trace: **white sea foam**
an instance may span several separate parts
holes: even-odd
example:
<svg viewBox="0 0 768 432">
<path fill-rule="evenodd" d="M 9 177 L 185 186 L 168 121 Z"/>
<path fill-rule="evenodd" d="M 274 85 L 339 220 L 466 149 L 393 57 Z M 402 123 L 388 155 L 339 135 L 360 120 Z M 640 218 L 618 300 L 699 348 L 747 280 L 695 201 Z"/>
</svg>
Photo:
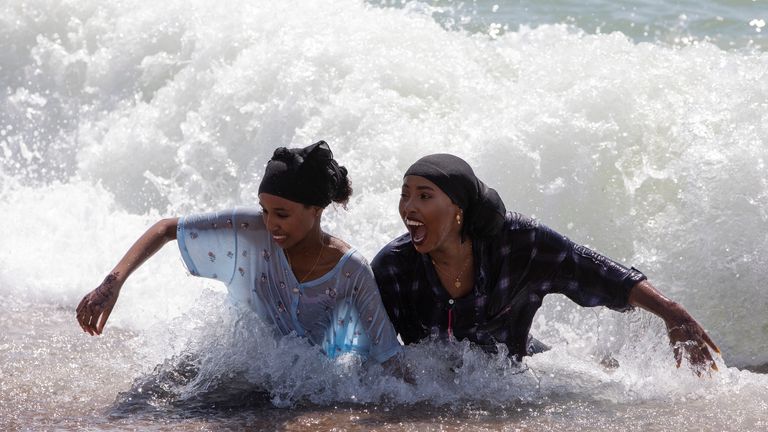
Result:
<svg viewBox="0 0 768 432">
<path fill-rule="evenodd" d="M 7 219 L 0 227 L 0 293 L 70 308 L 107 273 L 135 239 L 155 220 L 168 215 L 255 203 L 257 186 L 265 163 L 276 146 L 300 146 L 324 138 L 351 173 L 355 194 L 349 211 L 329 211 L 325 226 L 372 257 L 387 240 L 404 230 L 395 213 L 401 174 L 417 157 L 434 152 L 451 152 L 468 159 L 482 179 L 498 189 L 510 209 L 534 215 L 551 227 L 643 271 L 663 291 L 686 306 L 710 332 L 731 366 L 768 363 L 768 303 L 762 276 L 768 248 L 768 187 L 765 162 L 768 151 L 768 54 L 722 50 L 705 42 L 682 47 L 633 42 L 619 33 L 590 35 L 567 25 L 544 25 L 495 35 L 443 29 L 424 8 L 381 9 L 350 0 L 299 2 L 124 1 L 36 1 L 3 5 L 2 36 L 9 43 L 0 57 L 0 160 L 0 211 Z M 672 366 L 661 323 L 644 315 L 580 309 L 552 296 L 538 317 L 533 330 L 554 350 L 527 360 L 524 374 L 502 357 L 490 357 L 459 346 L 463 367 L 412 389 L 367 372 L 352 360 L 329 369 L 315 353 L 302 354 L 291 364 L 300 342 L 282 342 L 280 353 L 271 356 L 259 331 L 232 346 L 256 345 L 261 369 L 245 369 L 249 379 L 272 389 L 277 404 L 303 399 L 377 401 L 385 398 L 446 403 L 466 398 L 502 404 L 511 399 L 529 401 L 560 394 L 588 392 L 609 400 L 704 397 L 703 392 L 740 388 L 750 395 L 765 384 L 761 376 L 726 368 L 704 384 Z M 223 287 L 187 276 L 172 245 L 131 276 L 109 325 L 138 333 L 143 357 L 157 362 L 184 349 L 197 336 L 184 317 L 196 316 L 213 325 L 225 304 Z M 421 379 L 445 365 L 431 358 L 447 355 L 444 347 L 426 346 L 408 351 Z M 367 394 L 349 384 L 349 375 L 368 381 Z M 609 354 L 622 366 L 608 371 L 598 362 Z M 224 350 L 241 366 L 251 361 L 231 347 Z M 214 357 L 212 365 L 224 367 L 224 359 Z"/>
</svg>

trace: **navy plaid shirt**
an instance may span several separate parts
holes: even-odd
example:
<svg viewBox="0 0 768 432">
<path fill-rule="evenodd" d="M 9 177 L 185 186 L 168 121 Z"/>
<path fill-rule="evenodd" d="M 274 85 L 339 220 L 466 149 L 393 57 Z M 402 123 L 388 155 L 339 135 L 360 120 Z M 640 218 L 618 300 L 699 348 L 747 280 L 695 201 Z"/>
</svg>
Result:
<svg viewBox="0 0 768 432">
<path fill-rule="evenodd" d="M 388 314 L 405 344 L 415 343 L 429 337 L 447 337 L 449 328 L 458 340 L 467 339 L 489 350 L 494 350 L 497 343 L 507 344 L 510 354 L 520 357 L 526 354 L 529 331 L 535 314 L 547 293 L 562 293 L 581 306 L 606 306 L 619 312 L 631 309 L 628 300 L 630 289 L 646 277 L 634 268 L 629 269 L 583 246 L 577 244 L 530 218 L 511 212 L 506 215 L 505 227 L 499 235 L 489 239 L 473 239 L 475 278 L 473 292 L 461 298 L 452 299 L 442 285 L 428 256 L 420 254 L 414 249 L 409 233 L 398 237 L 382 249 L 373 260 L 372 267 Z"/>
</svg>

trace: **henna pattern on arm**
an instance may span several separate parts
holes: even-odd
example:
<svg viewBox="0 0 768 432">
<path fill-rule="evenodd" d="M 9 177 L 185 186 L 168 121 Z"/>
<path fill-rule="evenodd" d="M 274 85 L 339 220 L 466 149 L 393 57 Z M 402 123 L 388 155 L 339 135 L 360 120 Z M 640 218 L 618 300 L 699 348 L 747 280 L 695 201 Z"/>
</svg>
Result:
<svg viewBox="0 0 768 432">
<path fill-rule="evenodd" d="M 113 272 L 108 275 L 100 285 L 82 299 L 77 309 L 77 319 L 84 331 L 93 334 L 99 318 L 106 310 L 110 302 L 114 302 L 119 293 L 115 289 L 120 272 Z"/>
<path fill-rule="evenodd" d="M 114 286 L 117 279 L 121 272 L 113 272 L 107 276 L 99 287 L 96 288 L 95 293 L 98 297 L 98 298 L 91 302 L 91 305 L 99 307 L 103 305 L 111 299 L 117 295 L 114 291 Z"/>
</svg>

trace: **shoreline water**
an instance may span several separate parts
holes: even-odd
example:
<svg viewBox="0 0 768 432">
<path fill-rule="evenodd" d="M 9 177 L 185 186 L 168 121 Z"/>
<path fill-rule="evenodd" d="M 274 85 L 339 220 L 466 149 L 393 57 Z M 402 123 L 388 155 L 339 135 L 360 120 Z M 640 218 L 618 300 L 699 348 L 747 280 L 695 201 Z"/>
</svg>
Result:
<svg viewBox="0 0 768 432">
<path fill-rule="evenodd" d="M 33 313 L 16 306 L 3 306 L 0 330 L 5 336 L 1 342 L 0 361 L 4 385 L 0 398 L 0 424 L 4 430 L 30 430 L 54 428 L 58 430 L 217 430 L 226 429 L 315 430 L 319 429 L 360 430 L 434 430 L 447 428 L 457 430 L 628 431 L 719 431 L 724 430 L 759 431 L 768 425 L 768 398 L 754 395 L 750 402 L 741 399 L 740 391 L 752 392 L 741 380 L 755 378 L 768 384 L 768 376 L 725 368 L 719 373 L 730 376 L 715 392 L 668 399 L 641 399 L 617 402 L 589 392 L 552 394 L 527 401 L 511 399 L 506 402 L 461 399 L 445 404 L 422 402 L 402 404 L 391 400 L 374 403 L 329 402 L 320 404 L 302 400 L 284 407 L 275 407 L 267 394 L 248 400 L 241 391 L 221 390 L 219 396 L 206 400 L 194 399 L 169 405 L 162 399 L 150 399 L 148 404 L 134 406 L 133 410 L 125 408 L 125 397 L 130 397 L 131 381 L 154 375 L 151 367 L 124 347 L 140 344 L 147 334 L 128 333 L 113 327 L 101 337 L 89 337 L 70 324 L 72 312 L 57 305 L 39 304 Z M 8 378 L 18 379 L 17 374 L 25 374 L 27 385 L 7 388 Z M 428 379 L 419 383 L 419 387 L 429 388 Z M 733 392 L 726 388 L 735 384 Z"/>
</svg>

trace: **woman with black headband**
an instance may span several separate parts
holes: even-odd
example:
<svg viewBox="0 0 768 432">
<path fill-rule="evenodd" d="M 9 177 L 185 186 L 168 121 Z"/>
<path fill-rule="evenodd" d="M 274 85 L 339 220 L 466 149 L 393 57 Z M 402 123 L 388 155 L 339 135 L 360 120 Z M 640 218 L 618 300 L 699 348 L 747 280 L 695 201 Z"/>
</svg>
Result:
<svg viewBox="0 0 768 432">
<path fill-rule="evenodd" d="M 227 284 L 231 298 L 250 306 L 260 317 L 273 324 L 283 336 L 293 332 L 320 346 L 331 359 L 342 352 L 356 352 L 377 362 L 395 366 L 390 360 L 401 351 L 401 346 L 384 309 L 370 267 L 360 253 L 343 241 L 323 231 L 320 226 L 322 211 L 332 202 L 346 204 L 352 192 L 345 168 L 338 165 L 326 143 L 322 141 L 302 149 L 278 148 L 269 162 L 259 189 L 259 198 L 262 209 L 243 208 L 162 220 L 149 229 L 129 250 L 101 285 L 85 296 L 77 308 L 77 318 L 83 330 L 92 335 L 101 334 L 127 277 L 167 242 L 176 239 L 184 262 L 191 275 L 220 280 Z"/>
<path fill-rule="evenodd" d="M 504 343 L 517 359 L 542 349 L 543 345 L 530 338 L 529 331 L 535 314 L 547 293 L 562 293 L 581 306 L 605 306 L 618 311 L 626 311 L 637 305 L 657 315 L 665 321 L 678 366 L 685 350 L 697 374 L 706 368 L 717 369 L 709 349 L 720 352 L 702 327 L 679 305 L 660 294 L 637 269 L 625 267 L 583 246 L 576 244 L 532 219 L 506 210 L 498 194 L 477 178 L 472 169 L 464 160 L 450 154 L 433 154 L 420 159 L 409 168 L 404 176 L 399 212 L 408 232 L 385 246 L 371 263 L 389 316 L 405 344 L 415 343 L 429 337 L 466 339 L 492 351 L 498 343 Z"/>
</svg>

